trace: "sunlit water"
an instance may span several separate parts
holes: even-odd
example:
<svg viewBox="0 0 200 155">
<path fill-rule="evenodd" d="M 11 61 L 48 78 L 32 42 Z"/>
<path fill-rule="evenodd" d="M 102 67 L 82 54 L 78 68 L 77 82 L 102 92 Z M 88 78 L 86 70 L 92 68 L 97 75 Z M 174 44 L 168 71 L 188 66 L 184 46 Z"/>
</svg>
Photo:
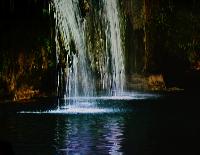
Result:
<svg viewBox="0 0 200 155">
<path fill-rule="evenodd" d="M 137 97 L 129 95 L 123 99 L 122 97 L 93 97 L 90 102 L 85 102 L 86 98 L 79 98 L 80 101 L 79 106 L 81 108 L 76 111 L 72 105 L 71 109 L 62 104 L 66 102 L 64 99 L 60 101 L 61 109 L 57 112 L 57 102 L 52 100 L 40 100 L 30 103 L 11 104 L 7 103 L 0 105 L 0 140 L 5 140 L 11 143 L 16 155 L 62 155 L 75 154 L 79 155 L 108 154 L 116 155 L 121 154 L 135 155 L 164 154 L 183 154 L 181 153 L 195 154 L 197 149 L 195 149 L 196 144 L 193 139 L 198 140 L 197 136 L 198 132 L 198 111 L 195 102 L 197 98 L 183 95 L 160 96 L 148 94 L 144 99 L 145 94 L 142 94 L 143 98 L 138 99 Z M 93 101 L 96 101 L 97 106 L 93 107 Z"/>
</svg>

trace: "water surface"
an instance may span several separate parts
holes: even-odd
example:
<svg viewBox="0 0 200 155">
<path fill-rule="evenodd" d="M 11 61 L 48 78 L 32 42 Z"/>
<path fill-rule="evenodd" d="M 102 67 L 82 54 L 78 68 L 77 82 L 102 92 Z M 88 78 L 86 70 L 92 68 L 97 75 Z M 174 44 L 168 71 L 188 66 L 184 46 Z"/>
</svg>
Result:
<svg viewBox="0 0 200 155">
<path fill-rule="evenodd" d="M 102 108 L 102 110 L 108 109 L 112 111 L 107 112 L 77 113 L 55 112 L 57 103 L 54 101 L 36 101 L 32 103 L 27 103 L 11 105 L 7 103 L 0 106 L 0 139 L 8 141 L 12 144 L 14 151 L 17 155 L 54 155 L 77 154 L 89 155 L 92 154 L 150 154 L 167 154 L 182 153 L 197 154 L 197 144 L 193 141 L 197 139 L 198 127 L 198 115 L 195 97 L 184 95 L 170 95 L 157 98 L 131 99 L 99 99 L 98 105 L 95 109 Z"/>
</svg>

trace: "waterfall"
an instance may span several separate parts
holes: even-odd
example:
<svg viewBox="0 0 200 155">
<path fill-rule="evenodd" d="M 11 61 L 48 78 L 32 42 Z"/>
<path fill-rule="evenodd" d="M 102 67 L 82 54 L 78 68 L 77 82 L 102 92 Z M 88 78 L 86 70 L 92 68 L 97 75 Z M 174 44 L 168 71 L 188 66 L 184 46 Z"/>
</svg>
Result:
<svg viewBox="0 0 200 155">
<path fill-rule="evenodd" d="M 86 53 L 84 29 L 85 25 L 85 21 L 81 19 L 79 8 L 78 6 L 79 0 L 54 0 L 55 13 L 56 25 L 56 41 L 57 49 L 56 47 L 57 55 L 57 60 L 61 67 L 60 67 L 62 74 L 65 74 L 65 78 L 63 84 L 67 85 L 66 86 L 65 91 L 65 96 L 69 97 L 84 96 L 92 96 L 94 91 L 94 85 L 91 80 L 90 65 L 87 59 L 87 53 Z M 58 84 L 61 85 L 61 83 Z"/>
<path fill-rule="evenodd" d="M 97 53 L 96 48 L 91 48 L 94 46 L 94 40 L 90 37 L 98 35 L 94 32 L 96 28 L 89 25 L 90 19 L 82 16 L 80 5 L 80 0 L 53 0 L 55 22 L 56 22 L 55 30 L 56 34 L 55 38 L 56 44 L 56 48 L 58 68 L 58 91 L 60 96 L 71 97 L 75 98 L 81 96 L 92 96 L 96 95 L 96 88 L 98 84 L 100 84 L 100 88 L 106 90 L 108 95 L 116 95 L 124 90 L 125 76 L 124 57 L 121 38 L 120 23 L 120 15 L 119 11 L 118 0 L 100 0 L 97 2 L 101 3 L 99 15 L 95 17 L 98 24 L 103 26 L 100 29 L 100 34 L 105 37 L 100 38 L 96 37 L 95 43 L 99 42 L 103 44 L 98 52 L 102 56 L 95 56 L 90 53 Z M 88 1 L 93 8 L 95 11 L 95 5 L 93 0 Z M 97 79 L 97 71 L 100 76 L 100 79 Z"/>
<path fill-rule="evenodd" d="M 121 36 L 120 28 L 119 15 L 117 3 L 117 0 L 103 0 L 105 9 L 104 11 L 105 13 L 105 23 L 107 23 L 105 32 L 106 36 L 106 51 L 107 59 L 110 59 L 111 63 L 111 74 L 110 78 L 111 84 L 111 88 L 112 94 L 116 95 L 118 93 L 123 92 L 124 87 L 125 75 L 124 58 L 122 49 Z M 108 56 L 109 54 L 110 56 L 110 57 Z"/>
</svg>

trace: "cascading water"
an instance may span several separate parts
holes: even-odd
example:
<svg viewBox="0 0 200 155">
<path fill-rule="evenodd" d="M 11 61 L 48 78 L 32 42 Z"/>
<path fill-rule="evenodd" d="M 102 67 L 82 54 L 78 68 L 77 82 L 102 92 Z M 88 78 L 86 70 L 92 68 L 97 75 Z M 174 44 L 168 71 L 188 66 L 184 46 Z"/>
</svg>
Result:
<svg viewBox="0 0 200 155">
<path fill-rule="evenodd" d="M 118 9 L 117 2 L 116 0 L 103 0 L 104 4 L 105 14 L 105 23 L 107 23 L 105 32 L 106 36 L 106 50 L 107 60 L 108 62 L 110 58 L 111 63 L 111 73 L 108 77 L 110 78 L 110 85 L 112 93 L 112 94 L 116 95 L 119 93 L 123 92 L 124 87 L 125 75 L 124 58 L 122 49 L 121 36 L 120 28 L 119 15 Z M 106 67 L 109 68 L 109 66 Z"/>
<path fill-rule="evenodd" d="M 96 88 L 99 83 L 100 85 L 100 89 L 106 90 L 107 95 L 117 95 L 123 92 L 124 87 L 125 75 L 124 58 L 121 38 L 120 23 L 120 17 L 118 9 L 118 0 L 99 0 L 99 2 L 89 1 L 83 0 L 83 4 L 86 2 L 92 6 L 95 11 L 96 7 L 94 3 L 99 3 L 100 9 L 99 14 L 95 19 L 99 25 L 103 25 L 100 29 L 100 34 L 105 37 L 99 38 L 94 42 L 102 42 L 105 46 L 101 47 L 99 52 L 101 55 L 101 57 L 96 57 L 97 61 L 92 61 L 96 58 L 90 53 L 95 49 L 90 47 L 94 45 L 88 46 L 88 43 L 92 44 L 92 41 L 89 41 L 88 34 L 90 37 L 96 35 L 93 31 L 89 31 L 87 29 L 89 21 L 82 16 L 80 5 L 80 0 L 53 0 L 54 10 L 55 8 L 56 32 L 56 45 L 58 68 L 58 86 L 60 96 L 64 96 L 75 99 L 81 96 L 92 96 L 96 95 Z M 96 77 L 96 72 L 92 67 L 96 65 L 97 71 L 100 76 L 99 80 Z M 95 29 L 95 27 L 91 28 L 91 24 L 89 29 Z"/>
<path fill-rule="evenodd" d="M 89 66 L 89 62 L 87 61 L 87 57 L 85 43 L 84 29 L 85 21 L 81 18 L 79 9 L 78 5 L 79 1 L 77 0 L 54 0 L 55 13 L 56 23 L 56 39 L 58 63 L 59 63 L 61 75 L 65 74 L 65 78 L 63 83 L 59 82 L 59 85 L 64 84 L 66 85 L 65 92 L 66 97 L 86 96 L 93 96 L 94 89 L 90 71 Z"/>
</svg>

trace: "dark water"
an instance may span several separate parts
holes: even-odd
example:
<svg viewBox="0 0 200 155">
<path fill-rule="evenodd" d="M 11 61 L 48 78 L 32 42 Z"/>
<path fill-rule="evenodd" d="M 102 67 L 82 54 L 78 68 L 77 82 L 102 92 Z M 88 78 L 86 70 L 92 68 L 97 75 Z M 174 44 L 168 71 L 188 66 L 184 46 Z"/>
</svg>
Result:
<svg viewBox="0 0 200 155">
<path fill-rule="evenodd" d="M 49 104 L 51 101 L 38 101 L 33 103 L 14 104 L 16 105 L 2 104 L 0 107 L 0 139 L 11 143 L 14 151 L 16 155 L 60 155 L 75 154 L 79 155 L 114 154 L 148 155 L 151 154 L 180 154 L 185 153 L 190 155 L 193 154 L 198 154 L 198 142 L 194 140 L 199 140 L 198 135 L 199 131 L 198 104 L 197 96 L 179 94 L 177 95 L 169 95 L 158 98 L 135 100 L 104 101 L 104 104 L 110 107 L 125 109 L 129 111 L 126 111 L 114 113 L 82 114 L 60 114 L 40 113 L 36 114 L 32 113 L 26 114 L 16 113 L 20 111 L 29 111 L 53 109 L 56 104 Z"/>
</svg>

